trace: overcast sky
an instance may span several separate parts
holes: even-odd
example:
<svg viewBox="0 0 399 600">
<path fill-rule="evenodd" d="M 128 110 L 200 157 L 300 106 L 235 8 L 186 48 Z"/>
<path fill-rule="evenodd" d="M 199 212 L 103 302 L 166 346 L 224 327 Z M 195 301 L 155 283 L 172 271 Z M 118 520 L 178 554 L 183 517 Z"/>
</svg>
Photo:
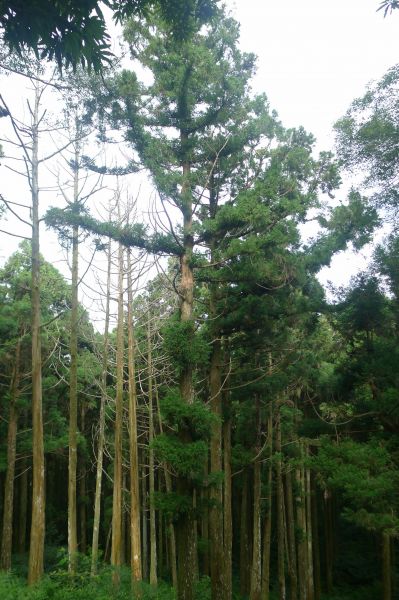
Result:
<svg viewBox="0 0 399 600">
<path fill-rule="evenodd" d="M 233 15 L 241 24 L 241 45 L 244 50 L 254 52 L 258 57 L 258 71 L 253 86 L 257 92 L 266 92 L 272 108 L 276 109 L 285 127 L 302 125 L 316 136 L 318 149 L 332 149 L 334 140 L 332 129 L 333 124 L 346 110 L 353 99 L 363 94 L 367 83 L 371 80 L 380 78 L 388 68 L 399 61 L 399 10 L 384 19 L 381 12 L 376 12 L 379 0 L 228 0 L 227 4 Z M 322 280 L 332 279 L 336 284 L 347 283 L 355 268 L 363 267 L 366 263 L 367 250 L 358 256 L 348 253 L 334 258 L 332 269 L 323 271 Z M 14 85 L 14 98 L 11 105 L 21 96 L 21 84 L 10 78 L 0 80 L 0 89 L 10 96 Z M 10 197 L 15 189 L 15 177 L 6 176 L 4 167 L 0 167 L 1 191 Z M 0 260 L 4 260 L 16 246 L 17 241 L 0 233 Z M 46 258 L 50 260 L 54 248 L 46 253 L 46 233 L 42 246 Z"/>
</svg>

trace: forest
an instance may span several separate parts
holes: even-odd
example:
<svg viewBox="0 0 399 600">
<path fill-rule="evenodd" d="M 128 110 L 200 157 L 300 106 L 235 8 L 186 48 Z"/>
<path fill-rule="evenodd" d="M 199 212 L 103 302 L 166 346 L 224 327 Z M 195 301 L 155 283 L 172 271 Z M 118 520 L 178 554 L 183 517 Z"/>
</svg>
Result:
<svg viewBox="0 0 399 600">
<path fill-rule="evenodd" d="M 113 54 L 109 22 L 96 0 L 60 2 L 0 0 L 0 241 L 6 256 L 0 265 L 0 599 L 10 600 L 399 600 L 399 290 L 399 63 L 366 88 L 334 125 L 335 152 L 318 150 L 314 136 L 302 127 L 286 128 L 265 95 L 252 90 L 257 58 L 240 47 L 240 25 L 220 2 L 211 0 L 107 0 L 103 4 L 122 33 L 121 49 Z M 369 248 L 368 267 L 353 276 L 348 286 L 324 288 L 317 277 L 338 253 Z M 391 0 L 378 3 L 376 18 L 391 17 L 399 3 Z M 9 92 L 13 85 L 20 86 L 25 111 L 19 111 Z"/>
</svg>

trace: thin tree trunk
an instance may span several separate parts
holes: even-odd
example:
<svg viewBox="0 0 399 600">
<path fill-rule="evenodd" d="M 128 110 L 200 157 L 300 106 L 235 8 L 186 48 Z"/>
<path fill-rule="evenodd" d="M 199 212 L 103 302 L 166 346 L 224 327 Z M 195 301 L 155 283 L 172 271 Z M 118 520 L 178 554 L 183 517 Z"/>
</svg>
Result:
<svg viewBox="0 0 399 600">
<path fill-rule="evenodd" d="M 121 551 L 122 537 L 122 454 L 123 400 L 123 380 L 124 346 L 124 317 L 123 294 L 123 248 L 120 243 L 118 254 L 118 312 L 117 335 L 116 366 L 116 389 L 115 412 L 114 462 L 113 485 L 112 535 L 111 564 L 114 568 L 113 575 L 113 581 L 115 585 L 119 585 L 120 581 Z"/>
<path fill-rule="evenodd" d="M 101 506 L 102 472 L 105 435 L 105 409 L 108 361 L 108 345 L 110 309 L 110 292 L 111 270 L 111 242 L 109 239 L 108 248 L 107 281 L 105 315 L 102 367 L 101 390 L 98 443 L 97 455 L 96 481 L 94 511 L 92 546 L 91 572 L 92 576 L 96 575 L 97 571 L 99 534 Z"/>
<path fill-rule="evenodd" d="M 306 502 L 306 519 L 307 541 L 307 561 L 308 577 L 307 575 L 308 583 L 308 600 L 314 600 L 314 584 L 313 561 L 312 516 L 311 474 L 309 468 L 305 468 Z M 308 456 L 309 450 L 307 447 L 306 450 Z"/>
<path fill-rule="evenodd" d="M 77 392 L 77 362 L 78 358 L 77 347 L 78 319 L 78 246 L 79 242 L 78 235 L 78 227 L 74 225 L 72 237 L 72 296 L 70 330 L 70 354 L 71 358 L 70 369 L 69 394 L 70 398 L 69 411 L 69 451 L 68 474 L 68 570 L 71 575 L 75 575 L 77 564 L 77 500 L 76 496 L 77 488 L 77 414 L 78 407 Z M 78 171 L 75 166 L 74 177 L 74 200 L 77 200 L 78 190 Z"/>
<path fill-rule="evenodd" d="M 177 593 L 178 586 L 177 569 L 176 542 L 175 528 L 172 520 L 169 516 L 167 524 L 168 524 L 170 548 L 170 563 L 172 578 L 172 584 Z M 162 465 L 164 470 L 165 484 L 167 494 L 172 494 L 172 480 L 166 464 Z M 163 427 L 157 386 L 155 386 L 155 392 L 157 407 L 158 420 L 160 432 L 163 435 Z"/>
<path fill-rule="evenodd" d="M 157 556 L 156 533 L 156 523 L 154 502 L 155 484 L 155 476 L 154 453 L 152 446 L 154 435 L 153 402 L 153 385 L 152 362 L 151 334 L 150 311 L 148 317 L 147 344 L 148 389 L 148 400 L 149 422 L 149 490 L 150 512 L 150 585 L 157 585 Z"/>
<path fill-rule="evenodd" d="M 42 372 L 40 325 L 41 316 L 40 307 L 40 257 L 39 234 L 39 196 L 38 173 L 39 161 L 38 157 L 39 125 L 39 107 L 41 92 L 36 86 L 33 115 L 32 134 L 31 192 L 32 198 L 32 273 L 31 296 L 32 318 L 32 448 L 33 455 L 32 483 L 32 509 L 28 577 L 29 586 L 35 583 L 42 577 L 45 533 L 45 475 L 43 429 L 42 400 Z"/>
<path fill-rule="evenodd" d="M 86 498 L 87 494 L 86 487 L 86 477 L 87 473 L 86 464 L 86 456 L 81 455 L 79 463 L 79 510 L 80 532 L 80 549 L 81 553 L 86 554 L 87 550 L 87 509 Z M 84 402 L 82 402 L 81 409 L 81 431 L 83 436 L 85 433 L 85 426 L 86 406 Z"/>
<path fill-rule="evenodd" d="M 148 539 L 147 516 L 147 485 L 146 472 L 145 461 L 143 461 L 142 470 L 142 557 L 143 573 L 143 577 L 146 581 L 148 578 Z"/>
<path fill-rule="evenodd" d="M 25 553 L 26 549 L 27 520 L 28 500 L 28 475 L 29 471 L 27 458 L 23 458 L 20 465 L 21 473 L 19 477 L 19 515 L 18 520 L 19 524 L 18 531 L 18 538 L 17 549 L 19 554 Z M 24 427 L 26 427 L 26 422 L 27 418 L 25 413 Z"/>
<path fill-rule="evenodd" d="M 281 413 L 279 408 L 277 416 L 276 433 L 276 451 L 278 455 L 276 463 L 276 498 L 277 520 L 277 542 L 278 576 L 279 598 L 281 600 L 286 600 L 286 595 L 285 569 L 284 554 L 284 540 L 285 536 L 284 527 L 284 505 L 283 494 L 282 471 L 282 466 L 281 451 L 282 447 L 281 432 Z"/>
<path fill-rule="evenodd" d="M 314 576 L 314 596 L 315 600 L 320 600 L 321 592 L 321 583 L 320 560 L 320 550 L 318 528 L 318 505 L 317 501 L 318 499 L 317 490 L 314 478 L 312 478 L 312 530 L 313 536 Z"/>
<path fill-rule="evenodd" d="M 230 600 L 232 596 L 232 539 L 233 535 L 232 530 L 232 483 L 231 460 L 231 419 L 229 418 L 224 422 L 223 429 L 224 463 L 224 559 L 225 565 L 224 569 L 225 575 L 225 596 L 226 600 Z"/>
<path fill-rule="evenodd" d="M 297 572 L 296 539 L 295 541 L 295 523 L 293 499 L 291 470 L 287 469 L 284 480 L 286 493 L 286 525 L 288 542 L 287 546 L 289 557 L 290 594 L 291 600 L 297 600 L 298 591 Z"/>
<path fill-rule="evenodd" d="M 254 473 L 253 515 L 253 545 L 251 573 L 250 592 L 250 600 L 260 600 L 261 596 L 261 512 L 260 508 L 261 496 L 261 464 L 259 454 L 261 448 L 260 431 L 260 404 L 259 397 L 256 397 L 256 433 L 255 460 L 253 469 Z"/>
<path fill-rule="evenodd" d="M 273 468 L 272 464 L 273 446 L 273 407 L 271 403 L 268 419 L 268 430 L 269 452 L 268 481 L 268 502 L 264 524 L 263 547 L 262 572 L 262 600 L 269 600 L 270 590 L 270 565 L 271 543 L 272 508 L 273 488 L 272 490 L 273 478 Z"/>
<path fill-rule="evenodd" d="M 19 393 L 20 371 L 21 339 L 18 339 L 15 352 L 15 360 L 10 388 L 10 398 L 8 424 L 7 445 L 7 468 L 5 480 L 3 512 L 3 522 L 1 548 L 1 557 L 0 568 L 3 570 L 11 570 L 11 565 L 13 526 L 14 481 L 15 473 L 16 443 L 18 420 L 18 412 L 16 404 Z"/>
<path fill-rule="evenodd" d="M 297 527 L 299 534 L 297 553 L 298 557 L 298 568 L 299 596 L 300 600 L 307 600 L 307 563 L 306 520 L 306 510 L 304 484 L 302 473 L 302 468 L 298 467 L 296 471 L 296 478 L 297 496 L 296 500 L 297 510 Z M 302 445 L 299 441 L 301 457 L 303 460 Z"/>
<path fill-rule="evenodd" d="M 131 573 L 133 585 L 142 580 L 141 546 L 140 523 L 140 503 L 139 480 L 138 450 L 137 431 L 137 421 L 136 406 L 137 402 L 136 389 L 135 360 L 135 346 L 133 316 L 133 303 L 131 253 L 128 249 L 128 360 L 129 386 L 129 439 L 130 461 L 130 529 L 131 551 Z"/>
<path fill-rule="evenodd" d="M 223 551 L 224 547 L 223 534 L 223 511 L 222 482 L 214 482 L 210 489 L 211 506 L 209 512 L 210 567 L 212 598 L 217 598 L 221 600 L 225 598 L 224 581 L 224 560 Z M 210 474 L 214 476 L 221 473 L 222 469 L 222 399 L 221 389 L 222 385 L 221 371 L 222 353 L 220 337 L 216 337 L 213 342 L 210 369 L 210 408 L 215 418 L 212 422 L 211 429 L 210 452 Z M 216 309 L 211 310 L 211 314 L 215 313 Z"/>
<path fill-rule="evenodd" d="M 248 524 L 249 518 L 248 511 L 249 507 L 248 492 L 248 472 L 246 469 L 243 476 L 243 483 L 241 505 L 240 541 L 240 592 L 242 596 L 248 596 L 250 585 L 250 573 L 249 550 L 249 545 Z"/>
<path fill-rule="evenodd" d="M 392 600 L 392 583 L 391 560 L 391 542 L 389 533 L 384 532 L 382 538 L 382 565 L 383 577 L 382 575 L 383 583 L 383 600 Z"/>
<path fill-rule="evenodd" d="M 325 535 L 325 548 L 326 570 L 326 585 L 328 594 L 332 594 L 333 584 L 333 528 L 331 490 L 325 490 L 324 497 Z"/>
</svg>

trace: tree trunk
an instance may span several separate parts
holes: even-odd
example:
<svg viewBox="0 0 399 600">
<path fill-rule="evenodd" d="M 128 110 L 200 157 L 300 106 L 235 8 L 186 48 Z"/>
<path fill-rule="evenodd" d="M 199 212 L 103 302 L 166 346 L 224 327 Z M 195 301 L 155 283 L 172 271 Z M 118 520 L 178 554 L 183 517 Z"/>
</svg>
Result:
<svg viewBox="0 0 399 600">
<path fill-rule="evenodd" d="M 1 557 L 0 568 L 7 571 L 11 569 L 12 541 L 13 535 L 13 526 L 14 483 L 15 471 L 16 449 L 16 443 L 18 420 L 18 412 L 16 404 L 19 393 L 20 371 L 21 339 L 18 339 L 15 354 L 15 360 L 10 387 L 10 397 L 7 440 L 7 468 L 5 480 L 3 511 L 3 522 L 1 548 Z"/>
<path fill-rule="evenodd" d="M 286 584 L 285 580 L 284 543 L 285 536 L 284 525 L 284 506 L 283 493 L 282 470 L 282 465 L 281 452 L 282 448 L 281 431 L 281 418 L 280 407 L 277 414 L 276 433 L 276 452 L 278 456 L 276 463 L 276 499 L 277 521 L 277 551 L 279 600 L 286 600 Z"/>
<path fill-rule="evenodd" d="M 332 504 L 331 490 L 325 490 L 324 497 L 325 536 L 325 548 L 326 570 L 326 586 L 328 595 L 332 593 L 333 585 L 333 527 Z"/>
<path fill-rule="evenodd" d="M 389 533 L 384 532 L 382 538 L 382 552 L 383 590 L 383 600 L 392 600 L 392 584 L 391 561 L 391 542 Z"/>
<path fill-rule="evenodd" d="M 20 467 L 21 471 L 19 478 L 19 497 L 18 538 L 17 549 L 19 554 L 25 553 L 26 549 L 27 518 L 28 502 L 28 478 L 29 468 L 27 459 L 24 457 L 21 461 Z M 26 427 L 27 418 L 25 413 L 24 427 Z"/>
<path fill-rule="evenodd" d="M 171 518 L 169 517 L 167 522 L 168 526 L 169 536 L 170 558 L 170 563 L 172 578 L 172 584 L 177 593 L 178 586 L 177 569 L 176 544 L 175 527 Z M 162 465 L 164 470 L 165 484 L 167 494 L 172 494 L 172 480 L 166 464 Z M 157 407 L 158 420 L 160 432 L 163 435 L 163 427 L 158 393 L 156 385 L 155 388 L 155 392 Z"/>
<path fill-rule="evenodd" d="M 148 579 L 148 539 L 147 516 L 147 486 L 146 471 L 145 460 L 143 460 L 142 469 L 142 555 L 143 577 L 144 579 Z"/>
<path fill-rule="evenodd" d="M 308 573 L 307 577 L 308 583 L 308 600 L 314 600 L 314 583 L 313 562 L 312 517 L 312 502 L 311 477 L 310 468 L 305 468 L 306 502 L 306 519 L 307 541 L 307 569 Z M 306 450 L 307 456 L 309 453 L 308 447 Z"/>
<path fill-rule="evenodd" d="M 221 600 L 225 598 L 224 581 L 224 564 L 223 515 L 222 508 L 223 502 L 221 481 L 211 485 L 210 492 L 211 505 L 209 513 L 210 566 L 212 598 Z M 221 390 L 222 384 L 221 371 L 222 353 L 220 337 L 214 337 L 211 356 L 210 371 L 210 408 L 215 418 L 212 422 L 211 429 L 210 452 L 210 474 L 214 476 L 221 473 L 222 469 L 222 397 Z M 217 311 L 211 308 L 211 315 Z M 214 297 L 211 302 L 211 307 L 215 301 Z"/>
<path fill-rule="evenodd" d="M 273 468 L 272 464 L 273 448 L 273 407 L 271 403 L 268 419 L 268 431 L 269 453 L 268 480 L 268 501 L 264 524 L 263 548 L 262 571 L 262 600 L 269 600 L 270 590 L 270 565 L 271 543 L 272 506 L 273 491 L 272 487 L 273 481 Z"/>
<path fill-rule="evenodd" d="M 253 545 L 250 590 L 250 600 L 260 600 L 261 596 L 261 505 L 261 464 L 259 454 L 261 449 L 260 428 L 260 404 L 259 397 L 256 397 L 256 428 L 255 462 L 253 467 L 254 477 L 253 510 Z"/>
<path fill-rule="evenodd" d="M 75 575 L 77 564 L 77 499 L 76 495 L 77 467 L 77 391 L 77 360 L 78 304 L 78 231 L 78 227 L 74 225 L 72 240 L 72 296 L 70 330 L 70 357 L 71 355 L 69 389 L 70 393 L 69 418 L 69 451 L 68 474 L 68 570 L 71 575 Z M 78 172 L 75 166 L 74 177 L 74 199 L 76 200 L 78 193 Z"/>
<path fill-rule="evenodd" d="M 318 499 L 317 490 L 314 478 L 312 478 L 312 516 L 313 550 L 314 562 L 313 560 L 314 568 L 314 596 L 315 600 L 320 600 L 321 592 L 321 583 L 320 560 L 320 550 L 318 528 Z"/>
<path fill-rule="evenodd" d="M 141 547 L 140 522 L 140 503 L 139 480 L 138 450 L 137 431 L 137 421 L 136 406 L 137 402 L 136 389 L 135 360 L 135 345 L 133 315 L 132 269 L 131 260 L 131 254 L 129 249 L 128 254 L 128 361 L 129 384 L 129 439 L 130 461 L 130 529 L 131 551 L 131 573 L 133 585 L 142 580 Z"/>
<path fill-rule="evenodd" d="M 38 87 L 36 87 L 33 115 L 32 134 L 31 192 L 32 198 L 32 273 L 31 296 L 32 318 L 32 449 L 33 456 L 32 483 L 32 510 L 28 578 L 29 586 L 35 583 L 42 577 L 45 533 L 45 475 L 43 429 L 42 400 L 42 372 L 40 325 L 41 316 L 40 309 L 40 257 L 39 234 L 39 196 L 38 175 L 39 105 L 41 93 Z"/>
<path fill-rule="evenodd" d="M 149 490 L 150 512 L 150 585 L 157 585 L 157 561 L 156 528 L 156 522 L 154 502 L 155 484 L 155 476 L 154 453 L 152 446 L 154 435 L 153 402 L 153 385 L 152 362 L 151 334 L 150 311 L 148 317 L 147 342 L 147 356 L 148 378 L 148 400 L 149 422 Z"/>
<path fill-rule="evenodd" d="M 86 457 L 81 454 L 79 464 L 79 510 L 80 532 L 80 552 L 85 555 L 87 551 L 87 505 L 86 477 L 87 473 L 86 466 Z M 82 402 L 81 409 L 81 430 L 83 437 L 85 434 L 85 426 L 86 406 L 84 402 Z"/>
<path fill-rule="evenodd" d="M 295 521 L 293 499 L 291 471 L 288 468 L 284 479 L 286 495 L 286 524 L 288 544 L 289 563 L 290 591 L 290 596 L 291 600 L 297 600 L 297 596 L 298 592 L 297 587 L 297 561 L 296 550 L 295 527 Z"/>
<path fill-rule="evenodd" d="M 249 543 L 248 526 L 249 518 L 248 511 L 249 507 L 248 490 L 248 471 L 245 469 L 243 476 L 243 483 L 241 505 L 240 541 L 240 592 L 242 596 L 248 596 L 250 585 L 250 573 L 249 550 L 250 546 Z"/>
<path fill-rule="evenodd" d="M 96 482 L 93 526 L 91 572 L 92 576 L 96 575 L 97 571 L 99 531 L 100 522 L 101 506 L 102 472 L 105 435 L 105 409 L 108 362 L 108 344 L 110 309 L 110 293 L 111 271 L 111 242 L 109 239 L 108 248 L 107 281 L 105 315 L 102 364 L 101 393 L 98 442 L 97 455 Z"/>
<path fill-rule="evenodd" d="M 114 569 L 113 574 L 113 581 L 115 585 L 119 585 L 120 581 L 122 534 L 122 448 L 123 406 L 123 377 L 124 355 L 124 317 L 123 294 L 123 248 L 120 243 L 118 254 L 118 312 L 117 335 L 116 366 L 116 389 L 115 412 L 114 461 L 113 486 L 112 534 L 111 563 Z"/>
<path fill-rule="evenodd" d="M 223 423 L 224 466 L 224 548 L 225 596 L 226 600 L 230 600 L 232 596 L 232 483 L 231 460 L 231 419 L 229 418 Z"/>
<path fill-rule="evenodd" d="M 299 534 L 297 553 L 298 557 L 298 562 L 299 596 L 300 600 L 307 600 L 307 561 L 306 556 L 307 552 L 306 539 L 306 510 L 304 493 L 303 480 L 301 472 L 302 470 L 300 466 L 296 471 L 296 478 L 297 496 L 296 500 L 297 510 L 297 527 Z"/>
</svg>

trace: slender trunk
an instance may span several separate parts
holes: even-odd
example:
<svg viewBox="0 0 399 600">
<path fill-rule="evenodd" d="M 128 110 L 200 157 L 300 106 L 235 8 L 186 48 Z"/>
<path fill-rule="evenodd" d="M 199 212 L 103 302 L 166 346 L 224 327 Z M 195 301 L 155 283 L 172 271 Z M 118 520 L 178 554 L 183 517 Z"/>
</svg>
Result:
<svg viewBox="0 0 399 600">
<path fill-rule="evenodd" d="M 148 400 L 149 422 L 149 490 L 150 512 L 150 585 L 157 585 L 157 557 L 156 534 L 156 523 L 154 502 L 155 484 L 155 476 L 154 453 L 152 446 L 154 435 L 153 402 L 153 386 L 152 363 L 151 332 L 150 313 L 149 311 L 148 316 L 147 345 L 148 388 Z"/>
<path fill-rule="evenodd" d="M 204 506 L 202 511 L 201 528 L 201 536 L 204 542 L 203 558 L 202 567 L 202 573 L 208 577 L 210 573 L 209 546 L 209 509 L 208 505 L 209 501 L 209 491 L 207 487 L 204 487 L 201 491 L 202 498 Z M 209 472 L 208 465 L 208 460 L 206 460 L 204 466 L 204 481 L 207 481 Z"/>
<path fill-rule="evenodd" d="M 144 579 L 148 579 L 148 539 L 147 516 L 147 483 L 145 461 L 143 461 L 142 470 L 142 554 L 143 576 Z"/>
<path fill-rule="evenodd" d="M 108 344 L 110 309 L 110 292 L 111 270 L 111 243 L 109 240 L 108 249 L 107 282 L 104 333 L 102 365 L 101 392 L 97 457 L 96 480 L 93 527 L 92 546 L 91 575 L 96 575 L 97 571 L 99 534 L 101 507 L 102 474 L 105 432 L 105 407 L 107 379 L 108 357 Z"/>
<path fill-rule="evenodd" d="M 285 475 L 284 481 L 286 494 L 285 493 L 286 503 L 286 525 L 288 542 L 287 546 L 289 558 L 290 595 L 291 600 L 297 600 L 298 587 L 297 582 L 297 561 L 296 550 L 295 527 L 294 506 L 293 502 L 292 481 L 291 471 L 288 469 Z"/>
<path fill-rule="evenodd" d="M 249 506 L 248 495 L 248 471 L 246 470 L 243 476 L 243 483 L 241 505 L 240 542 L 240 592 L 242 596 L 247 596 L 249 592 L 250 582 L 250 576 L 249 549 L 250 545 L 249 544 L 248 523 L 249 519 L 248 510 Z"/>
<path fill-rule="evenodd" d="M 388 532 L 384 532 L 382 538 L 382 565 L 383 577 L 382 575 L 383 583 L 383 600 L 392 600 L 392 584 L 391 561 L 391 541 L 390 536 Z"/>
<path fill-rule="evenodd" d="M 14 485 L 16 450 L 16 443 L 18 420 L 18 412 L 16 404 L 19 393 L 20 371 L 21 339 L 18 339 L 15 354 L 15 360 L 10 388 L 10 399 L 8 425 L 7 444 L 7 467 L 4 491 L 3 520 L 0 569 L 5 570 L 11 570 L 11 565 L 13 526 L 13 519 Z"/>
<path fill-rule="evenodd" d="M 324 497 L 325 535 L 325 549 L 326 571 L 326 586 L 328 595 L 332 593 L 333 585 L 333 526 L 331 490 L 325 490 Z"/>
<path fill-rule="evenodd" d="M 224 583 L 224 555 L 222 497 L 222 483 L 217 480 L 210 488 L 211 505 L 209 513 L 210 566 L 212 598 L 221 600 L 225 598 Z M 222 382 L 221 373 L 222 351 L 220 338 L 215 338 L 213 342 L 210 369 L 210 408 L 215 418 L 212 422 L 211 429 L 210 452 L 210 475 L 216 476 L 222 472 L 222 396 L 221 392 Z"/>
<path fill-rule="evenodd" d="M 281 448 L 282 450 L 281 429 L 281 413 L 279 408 L 277 417 L 276 430 L 276 452 L 278 456 L 276 463 L 276 498 L 277 520 L 277 549 L 278 571 L 279 600 L 286 600 L 285 568 L 284 557 L 284 540 L 285 536 L 284 527 L 284 505 L 283 494 L 282 471 Z"/>
<path fill-rule="evenodd" d="M 169 534 L 170 559 L 170 563 L 172 578 L 172 584 L 177 593 L 178 586 L 177 569 L 176 542 L 175 529 L 172 519 L 169 517 L 167 522 Z M 165 463 L 163 465 L 166 491 L 168 495 L 172 493 L 172 479 Z M 158 395 L 157 386 L 155 386 L 155 392 L 157 407 L 157 411 L 160 433 L 163 434 L 163 427 L 160 409 L 159 397 Z"/>
<path fill-rule="evenodd" d="M 318 505 L 317 501 L 318 499 L 317 490 L 314 478 L 312 478 L 312 523 L 313 553 L 314 559 L 313 563 L 314 567 L 314 596 L 315 600 L 320 600 L 321 592 L 321 584 L 320 561 L 320 552 L 318 528 Z"/>
<path fill-rule="evenodd" d="M 28 583 L 32 585 L 42 578 L 45 531 L 45 475 L 43 429 L 42 398 L 42 372 L 40 325 L 40 273 L 39 214 L 38 155 L 40 90 L 36 87 L 33 115 L 32 136 L 31 189 L 32 201 L 32 273 L 31 296 L 32 318 L 32 449 L 33 456 L 32 482 L 32 512 L 28 574 Z"/>
<path fill-rule="evenodd" d="M 307 577 L 308 581 L 308 600 L 314 600 L 314 584 L 313 561 L 313 546 L 312 523 L 312 505 L 311 482 L 311 476 L 310 469 L 306 467 L 305 473 L 306 495 L 306 519 L 307 541 L 307 565 L 308 573 Z M 307 454 L 309 453 L 309 449 L 307 448 Z"/>
<path fill-rule="evenodd" d="M 138 461 L 137 421 L 136 406 L 137 402 L 136 389 L 135 360 L 135 346 L 133 316 L 133 305 L 131 253 L 129 249 L 128 254 L 128 361 L 129 384 L 129 439 L 130 461 L 130 529 L 131 551 L 131 569 L 132 583 L 141 581 L 142 577 L 141 550 L 140 519 L 139 467 Z"/>
<path fill-rule="evenodd" d="M 111 564 L 114 568 L 113 577 L 113 581 L 115 585 L 119 585 L 120 579 L 122 532 L 122 450 L 123 386 L 124 341 L 123 273 L 123 248 L 120 243 L 118 255 L 118 312 L 117 335 L 116 368 L 116 389 L 115 412 L 114 461 L 113 486 L 112 534 Z"/>
<path fill-rule="evenodd" d="M 71 575 L 75 575 L 77 564 L 77 500 L 76 496 L 77 486 L 77 412 L 78 408 L 77 391 L 77 362 L 78 358 L 77 347 L 78 321 L 78 251 L 79 237 L 78 227 L 74 225 L 72 239 L 72 298 L 70 328 L 71 332 L 70 337 L 70 355 L 71 357 L 69 390 L 70 394 L 69 417 L 69 452 L 68 475 L 68 570 Z M 78 171 L 75 167 L 74 178 L 74 199 L 76 200 L 78 192 Z"/>
<path fill-rule="evenodd" d="M 306 510 L 302 472 L 302 468 L 298 467 L 296 471 L 296 475 L 297 499 L 296 497 L 297 513 L 298 545 L 297 549 L 298 565 L 299 596 L 300 600 L 307 600 L 307 561 L 306 556 L 307 552 L 306 539 Z M 301 442 L 299 442 L 300 446 L 301 456 L 303 459 L 302 452 L 302 447 Z"/>
<path fill-rule="evenodd" d="M 268 430 L 269 452 L 268 481 L 268 502 L 265 517 L 264 525 L 263 548 L 262 571 L 262 600 L 269 600 L 270 590 L 270 565 L 271 543 L 272 508 L 273 488 L 272 490 L 273 478 L 272 456 L 273 454 L 273 408 L 271 403 L 268 419 Z"/>
<path fill-rule="evenodd" d="M 253 469 L 254 475 L 253 510 L 253 545 L 250 590 L 250 600 L 260 600 L 261 596 L 261 512 L 260 508 L 261 496 L 261 464 L 259 454 L 261 448 L 260 429 L 260 404 L 259 397 L 256 397 L 256 431 L 255 460 Z"/>
<path fill-rule="evenodd" d="M 18 531 L 18 538 L 17 549 L 19 554 L 25 553 L 26 549 L 27 512 L 28 508 L 28 476 L 29 470 L 27 458 L 23 458 L 20 465 L 21 473 L 19 479 L 19 515 L 18 520 L 19 524 Z M 24 425 L 26 426 L 26 414 L 25 417 L 25 421 Z"/>
<path fill-rule="evenodd" d="M 80 549 L 81 553 L 86 554 L 87 550 L 87 509 L 86 498 L 87 494 L 86 487 L 86 476 L 87 472 L 86 465 L 86 457 L 81 454 L 79 464 L 79 510 L 80 532 Z M 81 429 L 82 435 L 85 435 L 85 426 L 86 406 L 83 401 L 81 408 Z"/>
<path fill-rule="evenodd" d="M 226 600 L 230 600 L 232 596 L 232 482 L 231 459 L 231 419 L 228 417 L 223 426 L 224 463 L 224 559 L 225 565 L 224 569 L 225 575 L 225 596 Z"/>
</svg>

